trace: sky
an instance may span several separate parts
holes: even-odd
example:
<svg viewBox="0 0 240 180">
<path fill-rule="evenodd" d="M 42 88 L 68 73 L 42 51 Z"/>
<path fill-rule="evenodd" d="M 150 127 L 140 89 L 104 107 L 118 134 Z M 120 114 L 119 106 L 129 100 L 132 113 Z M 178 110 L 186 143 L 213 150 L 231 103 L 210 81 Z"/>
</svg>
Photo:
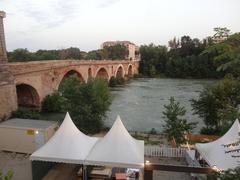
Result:
<svg viewBox="0 0 240 180">
<path fill-rule="evenodd" d="M 179 38 L 184 35 L 189 35 L 193 38 L 197 38 L 201 39 L 214 34 L 213 27 L 227 27 L 233 32 L 240 32 L 240 0 L 0 0 L 0 9 L 6 12 L 7 16 L 4 20 L 7 47 L 8 51 L 18 48 L 26 48 L 31 51 L 35 51 L 39 49 L 58 49 L 72 47 L 77 47 L 84 51 L 99 49 L 102 42 L 113 40 L 128 40 L 138 45 L 141 45 L 153 43 L 159 45 L 167 45 L 169 40 L 175 37 Z"/>
</svg>

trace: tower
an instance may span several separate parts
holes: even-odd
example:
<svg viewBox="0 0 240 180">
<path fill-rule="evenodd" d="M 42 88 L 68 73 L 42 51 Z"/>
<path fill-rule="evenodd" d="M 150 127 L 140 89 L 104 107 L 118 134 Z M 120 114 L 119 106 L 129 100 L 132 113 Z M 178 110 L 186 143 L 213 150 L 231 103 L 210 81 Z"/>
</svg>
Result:
<svg viewBox="0 0 240 180">
<path fill-rule="evenodd" d="M 5 12 L 1 11 L 0 12 L 0 63 L 6 63 L 7 61 L 6 46 L 5 40 L 4 27 L 3 22 L 3 18 L 5 18 L 6 14 L 5 16 Z"/>
<path fill-rule="evenodd" d="M 5 18 L 5 12 L 1 11 L 0 12 L 0 121 L 6 117 L 8 117 L 11 112 L 17 108 L 17 102 L 16 89 L 13 76 L 9 71 L 7 63 L 7 58 L 6 47 L 4 29 L 3 22 L 3 18 Z"/>
</svg>

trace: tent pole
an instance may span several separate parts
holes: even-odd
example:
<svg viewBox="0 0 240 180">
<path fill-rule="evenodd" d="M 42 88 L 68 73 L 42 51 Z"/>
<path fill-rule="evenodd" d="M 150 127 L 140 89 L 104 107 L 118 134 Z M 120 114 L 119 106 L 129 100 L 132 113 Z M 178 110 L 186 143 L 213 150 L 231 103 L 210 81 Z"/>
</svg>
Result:
<svg viewBox="0 0 240 180">
<path fill-rule="evenodd" d="M 83 164 L 82 169 L 83 177 L 82 175 L 83 179 L 81 180 L 87 180 L 88 179 L 87 175 L 88 176 L 87 170 L 87 166 L 85 164 L 84 166 Z"/>
</svg>

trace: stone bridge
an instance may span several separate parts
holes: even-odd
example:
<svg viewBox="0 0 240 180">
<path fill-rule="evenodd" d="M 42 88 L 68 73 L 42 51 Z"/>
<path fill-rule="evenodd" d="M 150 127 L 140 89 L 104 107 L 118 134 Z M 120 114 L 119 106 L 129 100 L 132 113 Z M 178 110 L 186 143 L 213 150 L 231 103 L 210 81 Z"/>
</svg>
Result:
<svg viewBox="0 0 240 180">
<path fill-rule="evenodd" d="M 90 78 L 103 78 L 109 80 L 112 76 L 117 77 L 122 77 L 127 78 L 131 77 L 138 72 L 139 61 L 121 60 L 114 61 L 108 60 L 53 60 L 49 61 L 36 61 L 21 63 L 8 63 L 9 70 L 15 79 L 16 90 L 18 106 L 40 107 L 42 101 L 45 96 L 50 94 L 57 90 L 60 84 L 65 77 L 72 74 L 76 74 L 81 80 L 86 82 Z"/>
<path fill-rule="evenodd" d="M 3 19 L 5 16 L 5 12 L 0 11 L 0 121 L 6 117 L 19 106 L 40 107 L 43 98 L 57 90 L 64 77 L 75 73 L 81 80 L 86 82 L 90 78 L 102 78 L 109 80 L 113 76 L 118 76 L 126 78 L 131 77 L 135 74 L 138 74 L 139 60 L 116 60 L 118 61 L 104 60 L 99 61 L 93 60 L 62 60 L 40 61 L 36 61 L 16 63 L 8 63 L 7 58 L 5 38 L 3 23 Z"/>
</svg>

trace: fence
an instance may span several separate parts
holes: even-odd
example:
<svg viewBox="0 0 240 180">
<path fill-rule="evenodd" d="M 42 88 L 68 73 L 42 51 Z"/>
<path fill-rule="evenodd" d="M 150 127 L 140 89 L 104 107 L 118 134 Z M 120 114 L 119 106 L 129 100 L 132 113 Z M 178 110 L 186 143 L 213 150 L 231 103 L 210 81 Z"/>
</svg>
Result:
<svg viewBox="0 0 240 180">
<path fill-rule="evenodd" d="M 175 158 L 182 157 L 184 158 L 186 153 L 186 149 L 182 148 L 173 148 L 167 147 L 151 146 L 145 146 L 145 150 L 144 154 L 145 156 L 156 157 L 173 157 Z"/>
</svg>

